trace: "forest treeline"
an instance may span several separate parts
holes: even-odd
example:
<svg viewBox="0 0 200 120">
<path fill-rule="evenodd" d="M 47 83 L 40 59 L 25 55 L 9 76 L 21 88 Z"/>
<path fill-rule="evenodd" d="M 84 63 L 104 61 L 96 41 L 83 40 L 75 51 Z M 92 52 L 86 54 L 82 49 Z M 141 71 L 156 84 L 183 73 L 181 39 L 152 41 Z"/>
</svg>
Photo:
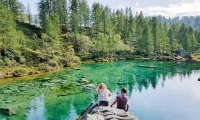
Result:
<svg viewBox="0 0 200 120">
<path fill-rule="evenodd" d="M 99 3 L 95 3 L 90 7 L 86 0 L 40 0 L 38 6 L 39 14 L 34 16 L 31 13 L 30 6 L 24 7 L 24 5 L 16 0 L 0 0 L 0 62 L 0 74 L 10 77 L 15 76 L 21 76 L 25 74 L 32 74 L 40 72 L 47 72 L 53 69 L 71 66 L 75 63 L 79 63 L 82 61 L 109 61 L 127 59 L 134 59 L 139 57 L 154 58 L 157 56 L 165 56 L 174 57 L 175 51 L 179 49 L 184 49 L 192 54 L 200 52 L 200 30 L 196 29 L 188 24 L 180 23 L 169 24 L 169 22 L 162 22 L 158 16 L 150 17 L 144 17 L 142 11 L 134 17 L 131 8 L 119 9 L 112 9 Z"/>
<path fill-rule="evenodd" d="M 156 16 L 157 20 L 160 22 L 169 24 L 171 26 L 174 24 L 178 24 L 180 25 L 184 23 L 186 27 L 187 25 L 187 27 L 189 26 L 193 26 L 196 30 L 200 29 L 200 15 L 196 16 L 185 16 L 179 17 L 179 16 L 172 18 L 168 17 L 170 18 L 166 18 L 165 16 L 158 15 L 160 16 Z M 150 16 L 145 17 L 148 19 L 149 19 L 153 18 Z"/>
</svg>

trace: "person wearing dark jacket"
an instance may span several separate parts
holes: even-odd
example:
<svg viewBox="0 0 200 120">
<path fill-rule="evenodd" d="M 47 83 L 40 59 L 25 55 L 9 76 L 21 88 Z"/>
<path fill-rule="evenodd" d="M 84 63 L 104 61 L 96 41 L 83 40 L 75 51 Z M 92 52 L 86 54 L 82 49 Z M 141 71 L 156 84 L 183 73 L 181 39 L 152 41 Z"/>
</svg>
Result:
<svg viewBox="0 0 200 120">
<path fill-rule="evenodd" d="M 126 88 L 122 88 L 121 90 L 121 94 L 117 95 L 116 99 L 114 101 L 110 106 L 112 107 L 113 105 L 117 103 L 117 108 L 119 109 L 123 109 L 124 111 L 128 111 L 129 105 L 129 101 L 127 95 L 126 97 L 126 92 L 127 92 Z"/>
</svg>

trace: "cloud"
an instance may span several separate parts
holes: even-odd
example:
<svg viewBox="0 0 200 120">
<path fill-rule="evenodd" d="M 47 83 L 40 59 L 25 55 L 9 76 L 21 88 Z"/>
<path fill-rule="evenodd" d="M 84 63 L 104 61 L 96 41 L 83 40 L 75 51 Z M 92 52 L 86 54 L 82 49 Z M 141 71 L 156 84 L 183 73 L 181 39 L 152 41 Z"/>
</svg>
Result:
<svg viewBox="0 0 200 120">
<path fill-rule="evenodd" d="M 139 6 L 139 3 L 137 2 L 134 4 L 137 6 Z"/>
<path fill-rule="evenodd" d="M 171 18 L 178 16 L 193 16 L 200 15 L 200 1 L 198 0 L 194 0 L 190 2 L 184 2 L 176 4 L 170 4 L 166 7 L 157 6 L 157 5 L 141 8 L 136 8 L 135 10 L 139 12 L 139 11 L 143 11 L 144 15 L 148 15 L 150 16 L 157 15 L 161 15 L 167 17 L 173 17 Z"/>
</svg>

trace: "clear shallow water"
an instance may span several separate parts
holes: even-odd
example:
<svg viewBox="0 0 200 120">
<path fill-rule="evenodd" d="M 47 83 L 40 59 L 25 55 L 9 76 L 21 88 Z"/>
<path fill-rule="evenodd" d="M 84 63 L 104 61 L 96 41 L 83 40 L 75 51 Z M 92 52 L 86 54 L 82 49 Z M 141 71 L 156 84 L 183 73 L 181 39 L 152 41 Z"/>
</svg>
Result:
<svg viewBox="0 0 200 120">
<path fill-rule="evenodd" d="M 9 117 L 0 115 L 0 119 L 8 118 L 16 120 L 62 120 L 72 120 L 78 117 L 82 110 L 92 103 L 97 100 L 95 92 L 89 92 L 66 96 L 58 97 L 57 93 L 53 93 L 49 90 L 40 88 L 37 86 L 31 87 L 25 92 L 21 92 L 16 95 L 14 94 L 2 94 L 1 91 L 9 88 L 13 88 L 22 84 L 29 84 L 36 81 L 41 78 L 48 77 L 55 79 L 61 79 L 68 82 L 66 83 L 75 82 L 85 75 L 86 79 L 93 80 L 95 85 L 101 82 L 106 83 L 108 87 L 113 94 L 112 102 L 122 87 L 126 87 L 128 90 L 128 95 L 130 102 L 130 106 L 129 111 L 142 120 L 196 120 L 200 119 L 200 82 L 197 80 L 200 75 L 200 63 L 181 63 L 181 64 L 161 62 L 143 62 L 129 61 L 127 62 L 122 62 L 108 63 L 84 65 L 78 66 L 81 70 L 68 69 L 47 75 L 36 77 L 31 77 L 19 80 L 6 82 L 0 81 L 0 99 L 1 101 L 8 100 L 16 101 L 17 102 L 9 103 L 1 102 L 0 107 L 5 106 L 11 106 L 20 105 L 21 107 L 16 115 Z M 146 65 L 159 66 L 156 68 L 141 68 L 137 65 Z M 120 85 L 116 84 L 118 80 L 122 80 L 126 84 Z"/>
</svg>

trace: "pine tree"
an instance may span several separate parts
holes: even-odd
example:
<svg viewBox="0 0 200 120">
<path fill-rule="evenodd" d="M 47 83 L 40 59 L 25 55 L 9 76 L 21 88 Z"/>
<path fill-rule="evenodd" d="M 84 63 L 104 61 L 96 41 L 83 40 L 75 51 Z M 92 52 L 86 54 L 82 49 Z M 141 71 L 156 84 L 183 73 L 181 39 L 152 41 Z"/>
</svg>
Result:
<svg viewBox="0 0 200 120">
<path fill-rule="evenodd" d="M 142 36 L 143 31 L 145 28 L 145 24 L 146 24 L 142 11 L 141 11 L 139 15 L 138 17 L 137 15 L 136 22 L 136 46 L 135 46 L 137 50 L 137 51 L 141 51 L 143 47 Z"/>
<path fill-rule="evenodd" d="M 59 34 L 61 33 L 60 28 L 60 24 L 59 17 L 57 13 L 53 13 L 51 14 L 46 18 L 44 28 L 44 33 L 46 33 L 48 37 L 49 37 L 52 42 L 55 42 L 59 40 Z"/>
<path fill-rule="evenodd" d="M 38 16 L 36 15 L 34 15 L 34 24 L 37 28 L 38 26 Z"/>
<path fill-rule="evenodd" d="M 123 33 L 125 22 L 124 11 L 122 8 L 121 10 L 117 10 L 116 15 L 117 22 L 116 25 L 116 33 L 120 35 L 121 37 L 123 34 Z"/>
<path fill-rule="evenodd" d="M 45 22 L 45 20 L 48 15 L 47 6 L 45 0 L 41 0 L 38 4 L 39 14 L 40 25 L 43 29 Z"/>
<path fill-rule="evenodd" d="M 185 43 L 184 39 L 184 35 L 186 34 L 186 28 L 184 23 L 182 23 L 178 32 L 178 43 L 182 45 L 183 47 Z"/>
<path fill-rule="evenodd" d="M 172 28 L 170 28 L 168 34 L 169 40 L 170 50 L 170 54 L 173 55 L 173 54 L 179 47 L 179 46 L 176 39 L 175 38 L 174 32 Z"/>
<path fill-rule="evenodd" d="M 154 49 L 152 37 L 151 31 L 149 25 L 147 25 L 143 32 L 142 39 L 141 40 L 142 42 L 141 43 L 142 45 L 141 46 L 142 48 L 140 49 L 144 50 L 145 53 L 149 55 L 152 55 L 154 53 Z"/>
<path fill-rule="evenodd" d="M 91 19 L 92 17 L 91 21 L 92 20 L 91 22 L 93 23 L 94 34 L 96 34 L 96 35 L 101 32 L 103 32 L 103 22 L 102 18 L 103 10 L 103 6 L 102 6 L 98 3 L 94 3 L 92 7 L 92 14 Z"/>
<path fill-rule="evenodd" d="M 54 1 L 53 4 L 54 12 L 56 12 L 59 16 L 61 25 L 64 26 L 68 26 L 68 21 L 69 23 L 68 19 L 68 15 L 67 4 L 67 0 L 56 0 L 58 1 Z"/>
<path fill-rule="evenodd" d="M 156 17 L 153 17 L 150 22 L 150 24 L 152 29 L 151 30 L 153 38 L 154 46 L 154 53 L 160 53 L 161 51 L 162 46 L 161 48 L 161 42 L 160 33 L 161 25 L 160 27 L 157 21 Z"/>
<path fill-rule="evenodd" d="M 80 30 L 81 33 L 85 32 L 85 27 L 89 27 L 90 25 L 89 21 L 90 23 L 90 11 L 89 7 L 87 3 L 87 1 L 83 0 L 79 0 L 78 4 L 79 3 L 78 7 L 79 5 L 78 14 L 79 18 L 78 16 L 79 20 L 79 25 L 81 29 Z"/>
<path fill-rule="evenodd" d="M 32 22 L 32 19 L 31 10 L 28 2 L 27 10 L 28 20 L 29 24 L 33 23 Z"/>
<path fill-rule="evenodd" d="M 133 47 L 135 44 L 135 33 L 136 25 L 135 27 L 136 23 L 136 22 L 133 16 L 133 14 L 131 8 L 129 8 L 129 13 L 128 28 L 128 40 L 130 48 L 134 48 Z"/>
<path fill-rule="evenodd" d="M 3 3 L 1 1 L 0 3 L 0 16 L 1 14 L 0 21 L 0 48 L 6 49 L 8 48 L 12 48 L 16 47 L 18 43 L 16 42 L 18 41 L 14 41 L 16 34 L 17 36 L 15 26 L 16 26 L 14 21 L 14 17 L 11 11 L 7 9 Z"/>
<path fill-rule="evenodd" d="M 78 15 L 78 4 L 77 0 L 71 0 L 71 4 L 70 8 L 71 14 L 70 19 L 70 23 L 72 30 L 76 36 L 77 32 L 78 34 L 78 28 L 79 28 L 78 26 L 79 22 Z"/>
</svg>

